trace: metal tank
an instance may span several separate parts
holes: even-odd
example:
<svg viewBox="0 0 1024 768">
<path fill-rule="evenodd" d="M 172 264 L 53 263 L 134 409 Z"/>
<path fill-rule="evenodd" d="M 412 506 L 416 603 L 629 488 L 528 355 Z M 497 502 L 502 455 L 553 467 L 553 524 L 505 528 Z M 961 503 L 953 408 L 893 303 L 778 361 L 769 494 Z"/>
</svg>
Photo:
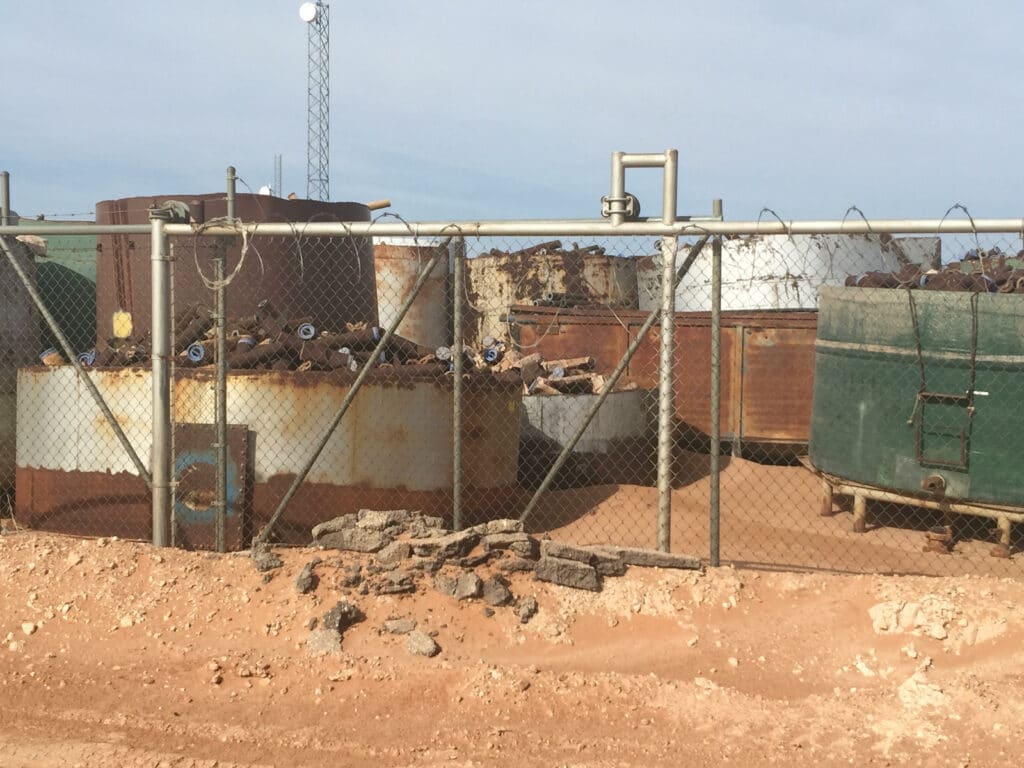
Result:
<svg viewBox="0 0 1024 768">
<path fill-rule="evenodd" d="M 257 302 L 267 298 L 285 316 L 310 318 L 315 327 L 342 328 L 349 322 L 378 322 L 374 280 L 373 247 L 370 238 L 299 237 L 303 222 L 370 221 L 370 208 L 360 203 L 289 200 L 265 195 L 239 194 L 236 198 L 236 217 L 244 222 L 296 222 L 296 237 L 251 238 L 246 265 L 233 279 L 227 291 L 227 316 L 251 315 Z M 117 312 L 129 312 L 135 335 L 144 333 L 150 327 L 150 238 L 124 235 L 100 235 L 97 274 L 97 337 L 102 340 L 113 336 L 113 318 Z M 198 302 L 212 307 L 213 294 L 202 282 L 199 269 L 209 278 L 212 274 L 212 258 L 218 238 L 190 236 L 169 238 L 175 253 L 174 298 L 177 308 Z M 149 207 L 174 199 L 188 204 L 197 223 L 226 216 L 226 199 L 224 193 L 197 195 L 184 194 L 135 197 L 99 202 L 96 207 L 97 224 L 147 224 Z M 228 245 L 226 272 L 230 275 L 240 259 L 243 245 L 237 238 Z"/>
<path fill-rule="evenodd" d="M 15 479 L 16 429 L 16 391 L 17 371 L 21 366 L 32 363 L 40 352 L 39 321 L 34 306 L 21 281 L 4 256 L 0 258 L 0 492 L 13 489 Z M 24 270 L 35 281 L 35 263 L 29 249 L 11 237 L 10 243 Z"/>
<path fill-rule="evenodd" d="M 839 478 L 912 495 L 941 491 L 942 498 L 1024 507 L 1024 485 L 1020 481 L 1019 459 L 1024 453 L 1024 418 L 1019 403 L 1024 370 L 1024 301 L 1018 295 L 828 287 L 821 292 L 817 340 L 810 459 L 815 468 Z"/>
<path fill-rule="evenodd" d="M 636 259 L 605 255 L 596 248 L 568 251 L 554 249 L 549 252 L 535 247 L 512 253 L 493 253 L 466 260 L 466 342 L 472 343 L 488 336 L 497 339 L 508 339 L 509 331 L 506 316 L 512 305 L 563 306 L 604 306 L 618 308 L 635 309 L 637 305 L 637 288 Z"/>
<path fill-rule="evenodd" d="M 439 249 L 444 251 L 397 329 L 398 334 L 420 345 L 435 348 L 448 344 L 452 336 L 448 287 L 449 267 L 448 246 L 435 241 L 402 237 L 377 239 L 374 245 L 374 265 L 380 322 L 383 327 L 389 327 L 425 265 Z"/>
<path fill-rule="evenodd" d="M 726 312 L 721 317 L 721 400 L 720 427 L 722 438 L 738 445 L 749 443 L 804 446 L 809 438 L 813 380 L 816 313 L 804 311 Z M 586 355 L 595 358 L 595 371 L 608 374 L 615 368 L 646 318 L 645 312 L 604 309 L 562 309 L 538 307 L 512 307 L 508 318 L 517 342 L 549 359 Z M 685 426 L 705 435 L 710 433 L 710 377 L 711 325 L 709 313 L 679 313 L 675 317 L 675 394 L 676 418 Z M 658 383 L 660 332 L 656 324 L 642 341 L 625 374 L 623 384 L 632 383 L 643 389 L 655 389 Z"/>
<path fill-rule="evenodd" d="M 818 290 L 824 286 L 842 285 L 847 277 L 873 271 L 898 271 L 904 264 L 924 264 L 926 269 L 938 265 L 940 256 L 940 241 L 938 237 L 899 238 L 869 235 L 754 235 L 723 240 L 721 276 L 721 306 L 724 311 L 747 311 L 789 309 L 815 309 L 818 305 Z M 676 311 L 707 311 L 711 307 L 712 251 L 706 248 L 677 286 Z M 659 256 L 639 259 L 637 277 L 640 309 L 649 311 L 661 305 L 661 281 L 662 269 Z"/>
<path fill-rule="evenodd" d="M 452 489 L 452 378 L 425 371 L 380 370 L 372 372 L 285 514 L 279 531 L 286 540 L 308 544 L 310 527 L 319 522 L 363 507 L 416 509 L 450 517 Z M 148 538 L 150 527 L 149 493 L 119 443 L 86 391 L 77 385 L 74 368 L 32 366 L 18 373 L 19 438 L 17 456 L 17 511 L 21 522 L 51 530 Z M 265 523 L 315 448 L 356 376 L 348 372 L 231 371 L 227 379 L 227 418 L 231 428 L 247 433 L 251 454 L 244 467 L 250 499 L 239 511 L 252 516 L 244 528 L 253 532 Z M 500 516 L 520 500 L 516 484 L 521 382 L 471 375 L 464 383 L 463 473 L 467 483 L 463 505 L 469 514 Z M 142 368 L 94 369 L 91 375 L 144 462 L 148 462 L 152 437 L 149 411 L 151 371 Z M 213 408 L 213 371 L 187 370 L 176 373 L 172 398 L 176 436 L 183 426 L 208 424 Z M 54 420 L 48 429 L 31 428 L 28 416 L 48 413 L 55 402 L 74 417 Z"/>
</svg>

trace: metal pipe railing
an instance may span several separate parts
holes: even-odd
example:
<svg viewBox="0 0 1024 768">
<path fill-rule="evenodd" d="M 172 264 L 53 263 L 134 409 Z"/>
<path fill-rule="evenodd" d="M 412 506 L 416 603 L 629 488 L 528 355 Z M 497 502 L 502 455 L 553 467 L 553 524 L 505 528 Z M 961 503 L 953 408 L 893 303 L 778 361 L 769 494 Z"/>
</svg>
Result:
<svg viewBox="0 0 1024 768">
<path fill-rule="evenodd" d="M 710 370 L 710 440 L 709 463 L 709 558 L 711 567 L 720 566 L 719 551 L 720 523 L 720 469 L 721 435 L 720 425 L 721 405 L 721 277 L 722 242 L 721 235 L 713 237 L 712 244 Z M 720 218 L 722 214 L 722 199 L 714 199 L 712 212 Z"/>
<path fill-rule="evenodd" d="M 624 236 L 676 236 L 780 234 L 872 234 L 876 235 L 1021 233 L 1024 229 L 1024 218 L 952 219 L 807 220 L 717 221 L 712 217 L 684 217 L 671 224 L 666 224 L 659 219 L 629 221 L 613 228 L 607 220 L 574 219 L 562 220 L 506 220 L 457 222 L 436 221 L 395 224 L 387 222 L 302 222 L 301 235 L 311 237 L 344 237 L 389 236 L 442 237 L 456 230 L 466 237 Z M 150 225 L 47 224 L 37 222 L 0 227 L 0 235 L 45 235 L 150 234 Z M 232 226 L 224 224 L 205 227 L 202 234 L 210 236 L 223 235 L 296 236 L 295 224 L 275 222 L 242 224 Z M 166 224 L 166 233 L 170 236 L 193 236 L 194 228 L 187 224 Z"/>
<path fill-rule="evenodd" d="M 656 542 L 657 549 L 668 553 L 671 549 L 671 500 L 673 477 L 675 397 L 674 364 L 675 295 L 677 281 L 675 280 L 678 239 L 672 235 L 661 238 L 662 284 L 658 392 L 658 447 L 657 470 L 658 504 Z M 660 162 L 664 166 L 663 183 L 663 223 L 670 224 L 675 221 L 678 185 L 677 171 L 678 159 L 676 150 L 668 150 Z M 633 156 L 637 164 L 651 160 L 645 156 Z"/>
<path fill-rule="evenodd" d="M 219 552 L 226 552 L 227 484 L 228 447 L 227 442 L 227 331 L 226 284 L 225 280 L 226 270 L 227 242 L 221 240 L 214 249 L 215 285 L 216 370 L 215 394 L 216 464 L 216 500 L 215 545 Z M 235 222 L 236 198 L 236 174 L 234 166 L 228 166 L 226 173 L 227 184 L 226 217 L 229 223 Z"/>
<path fill-rule="evenodd" d="M 462 446 L 463 368 L 463 316 L 464 294 L 465 254 L 464 240 L 459 238 L 456 242 L 453 263 L 452 297 L 453 335 L 453 427 L 453 530 L 461 530 L 463 526 L 462 511 Z"/>
<path fill-rule="evenodd" d="M 152 421 L 151 483 L 152 499 L 152 542 L 154 546 L 165 547 L 170 545 L 171 515 L 173 504 L 173 476 L 172 425 L 170 391 L 170 370 L 173 346 L 170 298 L 170 261 L 164 221 L 155 212 L 150 214 L 151 232 L 151 253 Z"/>
</svg>

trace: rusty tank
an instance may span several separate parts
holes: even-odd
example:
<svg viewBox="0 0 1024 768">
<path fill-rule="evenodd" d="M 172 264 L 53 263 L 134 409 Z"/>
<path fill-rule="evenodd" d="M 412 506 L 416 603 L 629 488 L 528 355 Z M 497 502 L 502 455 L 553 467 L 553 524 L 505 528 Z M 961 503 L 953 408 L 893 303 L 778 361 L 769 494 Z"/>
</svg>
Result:
<svg viewBox="0 0 1024 768">
<path fill-rule="evenodd" d="M 448 286 L 449 272 L 449 247 L 442 242 L 406 237 L 377 239 L 374 246 L 374 263 L 377 297 L 381 326 L 389 327 L 425 265 L 435 255 L 441 256 L 395 332 L 419 345 L 436 348 L 449 343 L 451 335 L 450 303 Z"/>
<path fill-rule="evenodd" d="M 310 528 L 319 522 L 363 508 L 408 508 L 450 518 L 452 505 L 452 378 L 431 370 L 381 368 L 372 372 L 289 506 L 276 531 L 284 541 L 308 545 Z M 18 371 L 18 408 L 23 417 L 51 412 L 55 403 L 72 416 L 51 419 L 46 430 L 33 427 L 29 418 L 19 419 L 16 502 L 19 521 L 33 527 L 68 533 L 147 539 L 150 535 L 150 495 L 94 402 L 77 383 L 75 369 L 65 366 L 29 366 Z M 349 391 L 356 374 L 346 369 L 333 371 L 231 371 L 226 379 L 229 456 L 229 545 L 246 547 L 252 534 L 265 524 L 321 439 L 336 410 Z M 516 483 L 521 382 L 488 375 L 468 376 L 464 386 L 463 456 L 464 510 L 471 519 L 512 514 L 523 499 Z M 172 396 L 175 436 L 176 530 L 186 527 L 189 541 L 200 546 L 213 540 L 207 529 L 212 522 L 212 485 L 184 490 L 192 472 L 208 469 L 212 460 L 209 429 L 213 406 L 213 371 L 207 368 L 177 371 Z M 150 416 L 151 374 L 145 367 L 95 368 L 90 374 L 144 462 L 148 460 L 152 436 Z"/>
<path fill-rule="evenodd" d="M 299 237 L 302 223 L 298 223 L 295 237 L 253 237 L 245 256 L 248 261 L 233 279 L 226 292 L 228 315 L 247 313 L 256 302 L 268 298 L 283 315 L 308 318 L 317 327 L 344 327 L 346 323 L 377 323 L 373 246 L 370 238 Z M 226 215 L 226 197 L 223 193 L 142 196 L 103 201 L 96 204 L 96 224 L 147 224 L 149 207 L 174 199 L 188 204 L 193 220 L 200 225 L 195 236 L 169 238 L 175 255 L 174 298 L 176 307 L 198 304 L 213 306 L 213 294 L 199 273 L 211 278 L 214 248 L 227 246 L 226 273 L 230 275 L 242 257 L 242 242 L 201 236 L 201 224 Z M 150 327 L 150 242 L 147 236 L 101 235 L 98 239 L 96 324 L 98 341 L 112 338 L 116 331 L 137 337 Z M 359 203 L 284 199 L 265 195 L 239 194 L 236 198 L 236 217 L 244 222 L 369 222 L 370 209 Z"/>
</svg>

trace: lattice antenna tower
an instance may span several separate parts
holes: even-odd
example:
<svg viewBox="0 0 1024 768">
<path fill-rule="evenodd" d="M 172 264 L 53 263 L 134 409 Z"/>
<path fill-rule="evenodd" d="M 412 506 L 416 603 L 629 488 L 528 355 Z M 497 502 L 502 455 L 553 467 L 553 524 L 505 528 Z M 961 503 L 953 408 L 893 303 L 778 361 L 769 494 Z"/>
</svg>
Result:
<svg viewBox="0 0 1024 768">
<path fill-rule="evenodd" d="M 299 10 L 300 17 L 308 26 L 307 127 L 307 199 L 325 201 L 329 199 L 329 139 L 330 127 L 329 104 L 329 5 L 321 0 L 303 3 Z"/>
</svg>

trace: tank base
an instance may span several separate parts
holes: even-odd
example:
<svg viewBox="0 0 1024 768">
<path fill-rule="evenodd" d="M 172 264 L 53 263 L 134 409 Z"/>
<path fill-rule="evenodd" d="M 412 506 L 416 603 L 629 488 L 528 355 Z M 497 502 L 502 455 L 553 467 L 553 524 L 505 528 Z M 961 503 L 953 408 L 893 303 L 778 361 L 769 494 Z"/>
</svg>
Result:
<svg viewBox="0 0 1024 768">
<path fill-rule="evenodd" d="M 144 480 L 130 473 L 108 474 L 19 467 L 16 471 L 15 516 L 18 525 L 51 532 L 82 536 L 107 536 L 146 541 L 151 538 L 151 498 Z M 315 524 L 362 509 L 409 509 L 444 518 L 449 523 L 452 517 L 452 492 L 448 489 L 429 491 L 307 483 L 301 486 L 274 531 L 275 542 L 307 546 L 311 540 L 310 530 Z M 229 550 L 246 549 L 253 536 L 270 518 L 295 476 L 281 475 L 254 484 L 239 507 L 246 511 L 241 515 L 229 515 L 225 541 Z M 506 517 L 517 517 L 526 500 L 525 492 L 517 486 L 485 488 L 466 487 L 463 492 L 463 515 L 466 525 Z M 175 544 L 190 549 L 213 549 L 214 527 L 212 520 L 178 521 L 175 527 Z"/>
</svg>

